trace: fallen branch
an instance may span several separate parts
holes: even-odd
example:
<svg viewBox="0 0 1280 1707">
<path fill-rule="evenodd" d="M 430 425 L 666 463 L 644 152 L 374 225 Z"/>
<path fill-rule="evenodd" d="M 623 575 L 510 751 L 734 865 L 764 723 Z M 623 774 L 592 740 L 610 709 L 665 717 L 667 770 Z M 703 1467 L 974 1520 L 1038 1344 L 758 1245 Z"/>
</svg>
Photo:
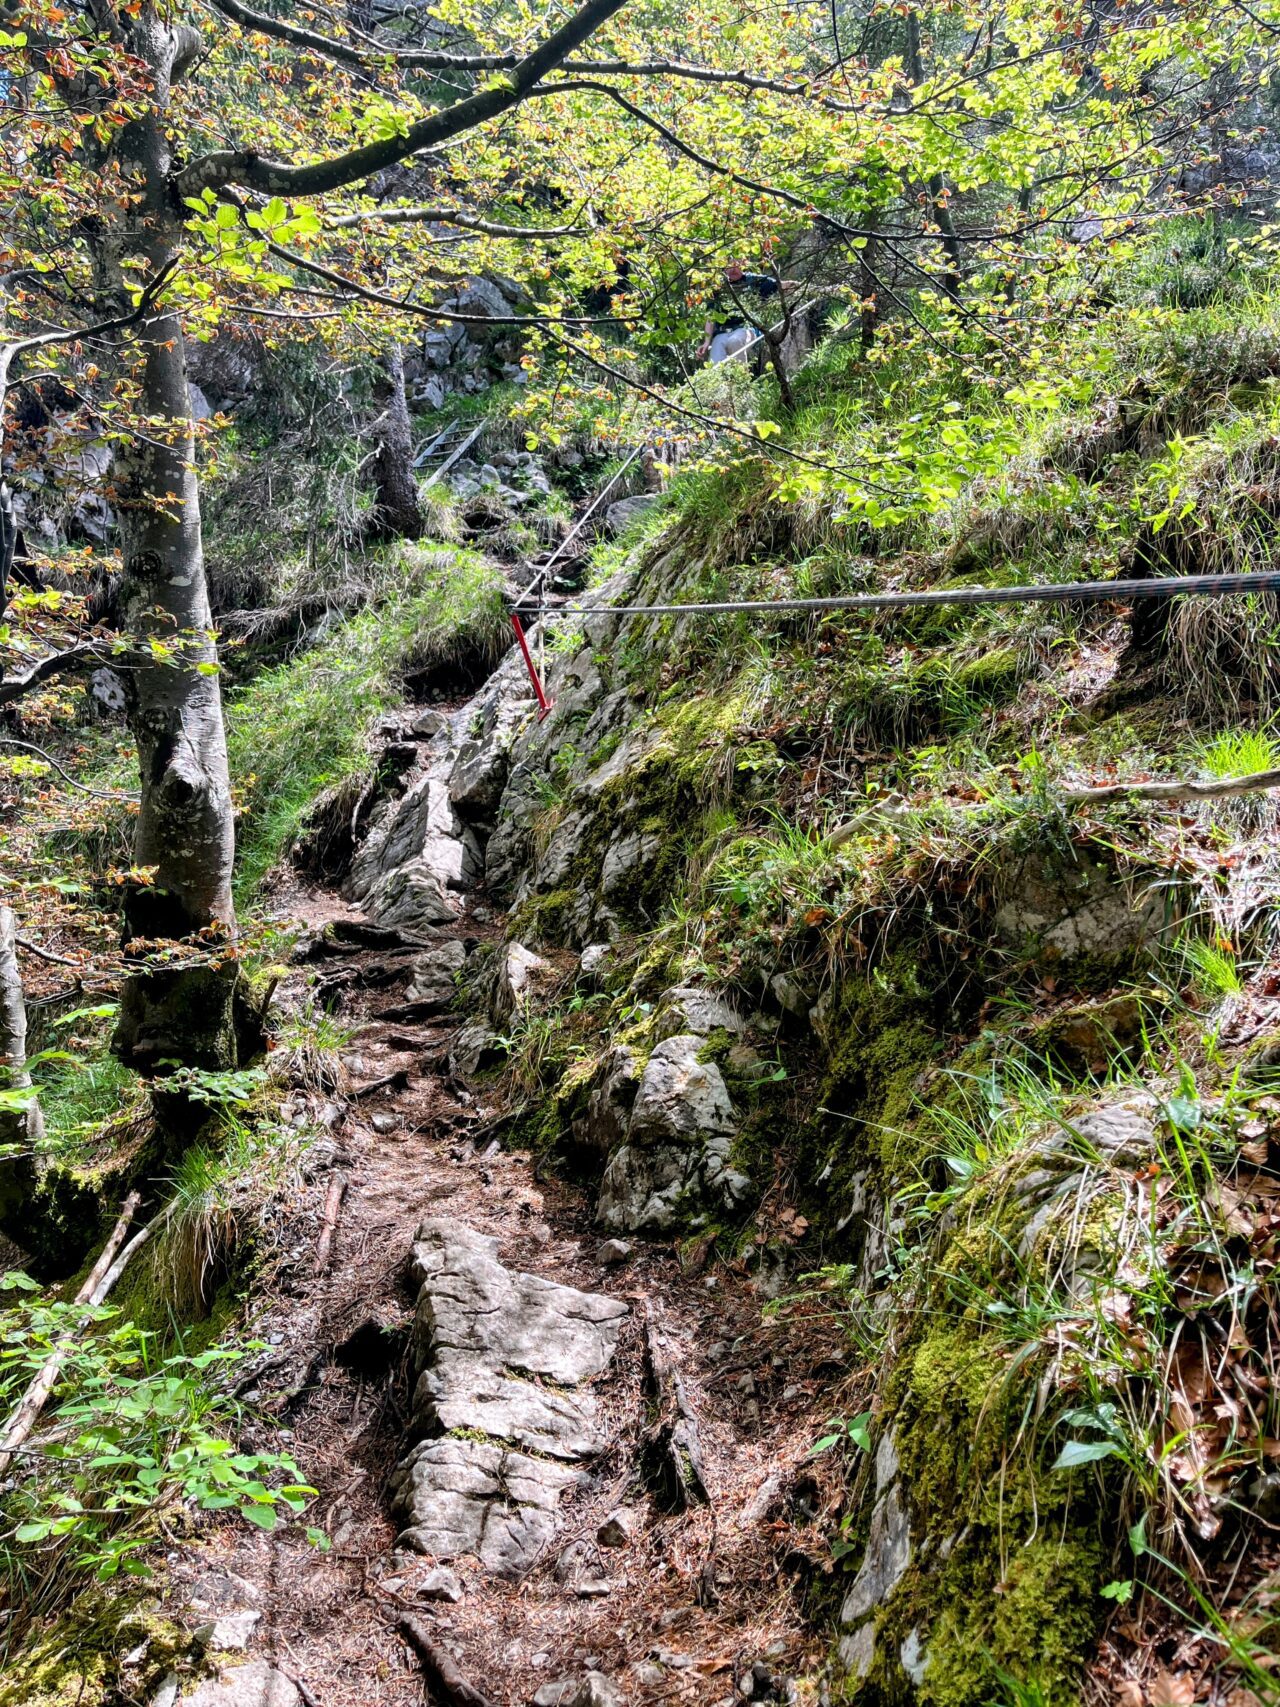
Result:
<svg viewBox="0 0 1280 1707">
<path fill-rule="evenodd" d="M 1185 780 L 1180 781 L 1119 783 L 1096 787 L 1065 790 L 1061 796 L 1065 804 L 1072 805 L 1099 803 L 1127 798 L 1134 798 L 1163 801 L 1214 799 L 1280 787 L 1280 768 L 1204 782 Z"/>
<path fill-rule="evenodd" d="M 419 1655 L 429 1689 L 444 1702 L 454 1707 L 493 1707 L 492 1703 L 463 1677 L 452 1658 L 434 1638 L 422 1620 L 406 1613 L 397 1620 L 397 1630 Z"/>
<path fill-rule="evenodd" d="M 86 1324 L 82 1316 L 75 1328 L 59 1341 L 11 1414 L 0 1442 L 0 1476 L 6 1472 L 15 1453 L 29 1436 L 55 1385 L 62 1367 L 76 1344 Z M 124 1265 L 113 1262 L 141 1200 L 135 1191 L 126 1198 L 117 1222 L 92 1269 L 73 1300 L 76 1305 L 90 1307 L 98 1305 L 105 1299 Z"/>
<path fill-rule="evenodd" d="M 330 1180 L 326 1194 L 316 1252 L 315 1273 L 317 1277 L 323 1276 L 328 1267 L 337 1222 L 348 1181 L 346 1173 L 334 1173 Z"/>
<path fill-rule="evenodd" d="M 664 1510 L 679 1513 L 695 1503 L 709 1503 L 701 1453 L 698 1423 L 680 1375 L 666 1349 L 651 1301 L 645 1300 L 645 1349 L 648 1380 L 657 1404 L 657 1420 L 644 1439 L 641 1456 L 645 1476 Z"/>
</svg>

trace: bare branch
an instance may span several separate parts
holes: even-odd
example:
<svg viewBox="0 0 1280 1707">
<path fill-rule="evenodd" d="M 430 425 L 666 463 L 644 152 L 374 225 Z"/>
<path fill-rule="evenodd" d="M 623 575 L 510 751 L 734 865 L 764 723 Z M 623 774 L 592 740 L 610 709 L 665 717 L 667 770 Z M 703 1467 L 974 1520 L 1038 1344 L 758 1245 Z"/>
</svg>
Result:
<svg viewBox="0 0 1280 1707">
<path fill-rule="evenodd" d="M 100 641 L 82 642 L 61 652 L 52 653 L 41 659 L 22 675 L 0 680 L 0 705 L 12 703 L 60 674 L 79 671 L 105 662 Z"/>
<path fill-rule="evenodd" d="M 1157 801 L 1211 800 L 1280 787 L 1280 768 L 1203 782 L 1189 780 L 1119 783 L 1096 787 L 1064 790 L 1061 797 L 1065 803 L 1072 806 L 1103 803 L 1130 798 Z"/>
<path fill-rule="evenodd" d="M 326 230 L 342 230 L 377 221 L 385 225 L 431 223 L 451 225 L 496 237 L 523 240 L 543 240 L 581 236 L 589 233 L 589 227 L 567 226 L 546 228 L 514 226 L 491 222 L 456 209 L 423 207 L 393 207 L 362 211 L 331 220 L 326 226 Z"/>
</svg>

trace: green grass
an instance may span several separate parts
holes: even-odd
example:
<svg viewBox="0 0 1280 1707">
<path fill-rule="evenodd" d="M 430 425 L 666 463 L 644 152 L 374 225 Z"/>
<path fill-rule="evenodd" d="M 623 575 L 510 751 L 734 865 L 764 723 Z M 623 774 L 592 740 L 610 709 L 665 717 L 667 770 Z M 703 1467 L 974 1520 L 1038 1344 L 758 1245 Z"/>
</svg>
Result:
<svg viewBox="0 0 1280 1707">
<path fill-rule="evenodd" d="M 1199 755 L 1202 767 L 1215 779 L 1228 779 L 1280 767 L 1280 740 L 1266 730 L 1242 728 L 1222 731 L 1205 743 Z"/>
<path fill-rule="evenodd" d="M 308 808 L 323 790 L 365 767 L 371 758 L 367 731 L 375 718 L 402 700 L 404 674 L 425 671 L 469 647 L 496 662 L 506 638 L 499 572 L 489 563 L 464 551 L 402 546 L 392 572 L 396 578 L 383 600 L 341 624 L 315 648 L 262 674 L 232 695 L 226 707 L 231 775 L 241 798 L 236 875 L 238 897 L 247 901 L 295 836 Z"/>
</svg>

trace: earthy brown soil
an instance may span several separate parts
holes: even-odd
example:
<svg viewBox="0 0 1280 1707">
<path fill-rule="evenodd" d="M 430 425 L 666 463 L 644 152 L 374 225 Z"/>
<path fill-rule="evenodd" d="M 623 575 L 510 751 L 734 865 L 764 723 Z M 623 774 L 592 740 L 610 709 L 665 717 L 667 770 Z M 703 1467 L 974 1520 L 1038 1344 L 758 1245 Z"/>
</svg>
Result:
<svg viewBox="0 0 1280 1707">
<path fill-rule="evenodd" d="M 597 1265 L 589 1194 L 497 1140 L 502 1090 L 476 1096 L 448 1077 L 449 1019 L 415 1027 L 377 1017 L 403 998 L 396 988 L 359 989 L 359 969 L 386 951 L 318 961 L 293 977 L 348 975 L 340 1018 L 352 1030 L 332 1157 L 281 1210 L 273 1241 L 283 1253 L 269 1291 L 252 1302 L 247 1329 L 266 1344 L 246 1393 L 256 1407 L 251 1439 L 290 1447 L 319 1496 L 304 1522 L 326 1530 L 330 1551 L 308 1545 L 298 1527 L 264 1536 L 229 1524 L 172 1555 L 173 1597 L 180 1602 L 224 1569 L 251 1584 L 263 1613 L 250 1650 L 267 1652 L 322 1707 L 408 1707 L 425 1699 L 419 1665 L 393 1628 L 404 1609 L 423 1615 L 470 1681 L 498 1707 L 527 1703 L 539 1684 L 598 1668 L 617 1680 L 629 1703 L 732 1701 L 741 1672 L 762 1657 L 782 1676 L 799 1679 L 819 1668 L 823 1639 L 805 1622 L 803 1602 L 823 1564 L 817 1519 L 829 1502 L 826 1461 L 806 1462 L 841 1370 L 835 1332 L 809 1316 L 774 1327 L 743 1263 L 683 1268 L 673 1247 L 638 1242 L 628 1264 L 607 1270 Z M 472 1560 L 453 1561 L 467 1592 L 458 1605 L 426 1604 L 416 1593 L 433 1562 L 397 1553 L 384 1495 L 387 1474 L 409 1442 L 406 1260 L 419 1219 L 445 1212 L 498 1238 L 504 1263 L 627 1299 L 634 1308 L 614 1363 L 598 1385 L 609 1444 L 581 1488 L 563 1502 L 557 1541 L 522 1582 L 494 1581 Z M 655 1512 L 640 1479 L 636 1456 L 646 1418 L 641 1331 L 646 1300 L 676 1354 L 700 1428 L 710 1503 L 675 1517 Z M 584 1599 L 555 1580 L 556 1557 L 572 1539 L 593 1540 L 602 1518 L 624 1502 L 644 1509 L 644 1526 L 628 1547 L 600 1552 L 612 1584 L 608 1595 Z M 319 1223 L 335 1170 L 348 1177 L 327 1273 L 315 1275 Z M 309 928 L 348 912 L 326 892 L 290 897 Z M 769 1476 L 781 1477 L 785 1493 L 766 1517 L 744 1518 L 744 1508 Z M 408 1083 L 368 1090 L 401 1068 Z M 394 1131 L 375 1132 L 374 1115 L 394 1117 Z M 472 938 L 487 928 L 465 919 L 458 930 Z"/>
</svg>

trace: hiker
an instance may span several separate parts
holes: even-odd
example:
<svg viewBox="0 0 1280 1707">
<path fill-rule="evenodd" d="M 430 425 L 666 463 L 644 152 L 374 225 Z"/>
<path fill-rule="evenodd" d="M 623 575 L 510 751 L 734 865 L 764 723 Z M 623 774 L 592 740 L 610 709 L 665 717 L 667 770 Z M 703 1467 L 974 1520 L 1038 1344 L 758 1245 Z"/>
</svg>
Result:
<svg viewBox="0 0 1280 1707">
<path fill-rule="evenodd" d="M 724 268 L 725 286 L 712 299 L 704 329 L 704 338 L 696 353 L 698 360 L 708 359 L 713 366 L 744 353 L 757 341 L 760 335 L 747 319 L 743 304 L 754 298 L 760 305 L 779 294 L 782 282 L 773 275 L 747 272 L 739 261 L 729 261 Z"/>
</svg>

